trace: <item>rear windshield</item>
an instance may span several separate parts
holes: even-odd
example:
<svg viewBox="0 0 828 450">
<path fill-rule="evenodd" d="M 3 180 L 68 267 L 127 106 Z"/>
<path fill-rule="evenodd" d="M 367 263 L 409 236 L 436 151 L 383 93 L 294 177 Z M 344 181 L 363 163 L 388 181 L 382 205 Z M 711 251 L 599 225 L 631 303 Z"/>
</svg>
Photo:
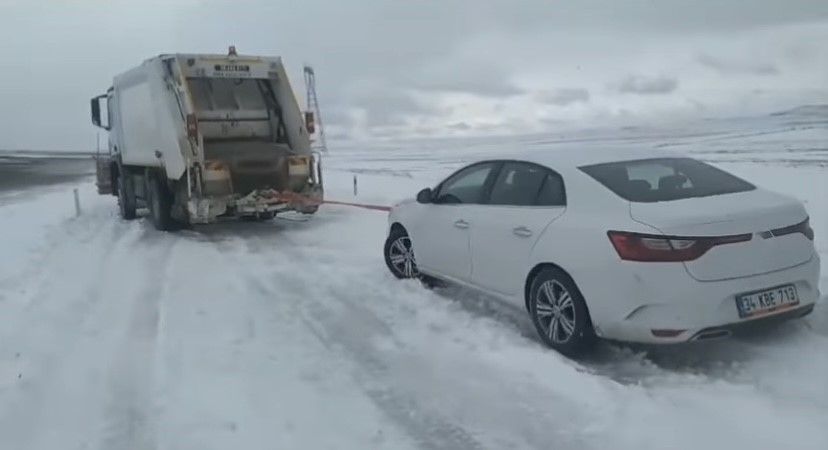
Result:
<svg viewBox="0 0 828 450">
<path fill-rule="evenodd" d="M 719 195 L 754 190 L 755 186 L 748 182 L 715 167 L 691 158 L 658 158 L 652 159 L 612 162 L 579 167 L 581 170 L 624 199 L 634 202 L 657 202 Z"/>
</svg>

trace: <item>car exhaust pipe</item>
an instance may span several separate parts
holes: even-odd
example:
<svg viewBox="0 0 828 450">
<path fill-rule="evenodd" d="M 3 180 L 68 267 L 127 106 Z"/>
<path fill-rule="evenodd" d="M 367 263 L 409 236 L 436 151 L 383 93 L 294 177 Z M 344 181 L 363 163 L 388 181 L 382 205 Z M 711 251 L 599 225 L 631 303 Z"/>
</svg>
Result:
<svg viewBox="0 0 828 450">
<path fill-rule="evenodd" d="M 724 329 L 712 329 L 710 330 L 704 330 L 698 333 L 692 340 L 697 341 L 729 338 L 732 334 L 731 330 Z"/>
</svg>

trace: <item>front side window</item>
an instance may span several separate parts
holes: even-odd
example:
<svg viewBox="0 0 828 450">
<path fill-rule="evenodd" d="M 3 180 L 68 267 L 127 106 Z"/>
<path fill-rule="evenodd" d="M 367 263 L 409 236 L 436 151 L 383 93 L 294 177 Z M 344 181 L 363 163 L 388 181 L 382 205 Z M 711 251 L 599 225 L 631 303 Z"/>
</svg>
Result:
<svg viewBox="0 0 828 450">
<path fill-rule="evenodd" d="M 725 171 L 691 158 L 656 158 L 650 159 L 604 163 L 580 167 L 581 170 L 622 198 L 634 202 L 658 202 L 719 195 L 749 191 L 756 189 L 754 185 Z"/>
<path fill-rule="evenodd" d="M 493 187 L 489 203 L 495 205 L 534 206 L 558 206 L 564 204 L 563 185 L 558 175 L 545 168 L 533 164 L 517 162 L 507 162 L 503 166 Z"/>
<path fill-rule="evenodd" d="M 466 168 L 453 175 L 444 182 L 440 187 L 435 199 L 435 203 L 446 204 L 469 204 L 482 203 L 484 196 L 486 183 L 496 163 L 484 163 L 474 165 Z"/>
</svg>

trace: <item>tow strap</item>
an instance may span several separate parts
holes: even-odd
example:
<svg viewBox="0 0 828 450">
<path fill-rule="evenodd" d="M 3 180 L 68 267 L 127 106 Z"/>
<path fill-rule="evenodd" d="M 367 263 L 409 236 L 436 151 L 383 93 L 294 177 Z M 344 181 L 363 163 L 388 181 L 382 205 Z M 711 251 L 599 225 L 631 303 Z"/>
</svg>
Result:
<svg viewBox="0 0 828 450">
<path fill-rule="evenodd" d="M 329 204 L 355 207 L 388 212 L 392 209 L 388 206 L 357 203 L 329 200 L 325 200 L 321 201 L 298 193 L 287 191 L 279 192 L 270 190 L 268 191 L 258 191 L 250 194 L 249 197 L 256 199 L 262 199 L 276 203 L 286 203 L 296 205 L 313 206 L 317 206 L 321 204 Z"/>
<path fill-rule="evenodd" d="M 387 206 L 366 204 L 345 202 L 328 200 L 325 200 L 324 203 L 326 204 L 330 204 L 346 206 L 356 207 L 373 210 L 384 211 L 388 212 L 392 209 Z"/>
</svg>

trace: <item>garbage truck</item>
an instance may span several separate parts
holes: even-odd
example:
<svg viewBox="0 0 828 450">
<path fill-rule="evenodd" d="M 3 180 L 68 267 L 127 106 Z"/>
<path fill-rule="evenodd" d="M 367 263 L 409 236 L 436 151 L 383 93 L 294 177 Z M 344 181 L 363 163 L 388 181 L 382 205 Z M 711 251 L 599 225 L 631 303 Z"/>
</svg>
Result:
<svg viewBox="0 0 828 450">
<path fill-rule="evenodd" d="M 96 156 L 97 184 L 99 194 L 116 196 L 121 217 L 126 220 L 134 219 L 141 208 L 147 209 L 155 227 L 160 230 L 174 230 L 184 225 L 212 223 L 227 218 L 269 219 L 282 212 L 315 213 L 323 199 L 321 154 L 312 150 L 311 137 L 314 132 L 314 113 L 301 110 L 280 57 L 239 56 L 232 46 L 227 54 L 166 54 L 149 59 L 138 66 L 114 77 L 112 85 L 105 93 L 91 99 L 92 123 L 108 132 L 108 151 Z"/>
</svg>

